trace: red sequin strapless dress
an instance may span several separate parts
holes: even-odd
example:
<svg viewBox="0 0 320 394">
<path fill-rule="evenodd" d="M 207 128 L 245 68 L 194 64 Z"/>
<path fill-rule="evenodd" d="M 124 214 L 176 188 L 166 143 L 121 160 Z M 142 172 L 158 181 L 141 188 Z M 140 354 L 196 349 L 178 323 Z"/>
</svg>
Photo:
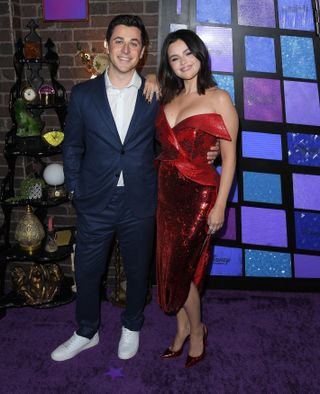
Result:
<svg viewBox="0 0 320 394">
<path fill-rule="evenodd" d="M 161 308 L 166 312 L 178 312 L 186 301 L 192 280 L 200 291 L 210 257 L 211 245 L 210 239 L 207 235 L 207 217 L 216 200 L 220 177 L 215 168 L 207 163 L 207 153 L 210 147 L 215 145 L 217 138 L 232 140 L 225 126 L 221 115 L 214 113 L 193 115 L 183 120 L 171 129 L 161 106 L 156 121 L 157 132 L 162 148 L 162 153 L 156 158 L 160 161 L 158 177 L 157 239 L 157 248 L 156 252 L 157 266 L 158 301 Z"/>
</svg>

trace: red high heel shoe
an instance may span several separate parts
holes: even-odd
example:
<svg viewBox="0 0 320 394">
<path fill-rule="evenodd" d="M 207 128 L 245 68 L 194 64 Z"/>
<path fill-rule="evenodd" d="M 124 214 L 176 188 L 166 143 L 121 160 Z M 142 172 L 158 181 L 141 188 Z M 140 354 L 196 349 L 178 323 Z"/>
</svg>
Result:
<svg viewBox="0 0 320 394">
<path fill-rule="evenodd" d="M 182 354 L 183 348 L 185 344 L 190 337 L 190 335 L 188 335 L 185 339 L 180 349 L 176 351 L 173 351 L 170 347 L 166 349 L 162 355 L 161 354 L 161 358 L 173 358 L 178 357 Z"/>
<path fill-rule="evenodd" d="M 206 351 L 205 351 L 208 334 L 208 330 L 206 326 L 204 324 L 203 326 L 203 351 L 200 356 L 193 357 L 188 354 L 185 365 L 186 368 L 192 367 L 193 366 L 199 362 L 205 357 L 206 353 Z"/>
</svg>

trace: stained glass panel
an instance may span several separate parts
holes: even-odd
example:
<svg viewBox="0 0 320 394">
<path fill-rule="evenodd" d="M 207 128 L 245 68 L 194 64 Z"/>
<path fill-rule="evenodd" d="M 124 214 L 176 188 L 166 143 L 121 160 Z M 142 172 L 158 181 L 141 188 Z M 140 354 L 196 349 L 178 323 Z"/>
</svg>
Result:
<svg viewBox="0 0 320 394">
<path fill-rule="evenodd" d="M 320 112 L 319 99 L 318 86 L 316 83 L 306 82 L 289 81 L 285 80 L 284 83 L 285 107 L 286 113 L 286 119 L 287 123 L 301 124 L 306 125 L 320 125 Z"/>
<path fill-rule="evenodd" d="M 274 122 L 282 122 L 282 106 L 280 85 L 280 81 L 278 80 L 262 78 L 250 78 L 244 77 L 244 113 L 245 119 Z"/>
<path fill-rule="evenodd" d="M 265 0 L 261 1 L 253 0 L 238 0 L 238 24 L 247 26 L 268 27 L 275 27 L 275 21 L 274 0 Z"/>
<path fill-rule="evenodd" d="M 292 173 L 293 183 L 294 207 L 299 209 L 314 210 L 320 210 L 320 176 L 316 175 L 312 175 L 304 174 Z"/>
<path fill-rule="evenodd" d="M 275 56 L 274 39 L 267 37 L 249 36 L 245 36 L 245 48 L 246 66 L 246 70 L 249 71 L 276 73 L 276 63 Z"/>
<path fill-rule="evenodd" d="M 282 204 L 281 182 L 281 178 L 279 174 L 275 174 L 243 171 L 243 188 L 244 200 L 247 201 L 276 204 Z"/>
<path fill-rule="evenodd" d="M 232 29 L 228 28 L 215 27 L 209 26 L 197 26 L 196 31 L 208 48 L 211 60 L 211 67 L 212 71 L 231 72 L 233 71 L 233 50 L 232 33 Z"/>
<path fill-rule="evenodd" d="M 308 212 L 296 211 L 295 214 L 296 240 L 296 245 L 298 249 L 304 249 L 309 250 L 320 251 L 320 214 Z"/>
<path fill-rule="evenodd" d="M 282 160 L 282 150 L 281 137 L 279 134 L 263 133 L 259 132 L 243 131 L 242 134 L 242 153 L 243 157 L 252 158 L 262 159 L 277 160 Z"/>
<path fill-rule="evenodd" d="M 259 208 L 242 206 L 241 211 L 242 237 L 242 242 L 250 244 L 274 246 L 283 247 L 287 247 L 287 235 L 286 216 L 285 211 L 266 208 Z"/>
<path fill-rule="evenodd" d="M 231 24 L 231 5 L 230 0 L 197 0 L 196 2 L 197 22 L 224 24 Z"/>
<path fill-rule="evenodd" d="M 287 278 L 292 276 L 291 263 L 291 259 L 290 254 L 286 253 L 264 251 L 260 250 L 249 250 L 245 250 L 245 273 L 247 276 L 260 277 L 287 277 Z"/>
<path fill-rule="evenodd" d="M 295 277 L 300 278 L 320 278 L 320 256 L 311 255 L 295 254 L 294 259 Z"/>
<path fill-rule="evenodd" d="M 215 275 L 220 276 L 218 275 L 229 276 L 242 276 L 242 248 L 224 247 L 216 245 L 213 248 L 213 263 L 211 269 L 211 275 Z"/>
<path fill-rule="evenodd" d="M 298 78 L 311 79 L 316 79 L 315 59 L 314 54 L 313 40 L 308 37 L 281 36 L 281 47 L 282 61 L 283 75 L 286 77 Z"/>
<path fill-rule="evenodd" d="M 310 31 L 314 31 L 314 23 L 312 5 L 311 0 L 278 0 L 279 27 L 283 29 L 301 30 Z"/>
<path fill-rule="evenodd" d="M 317 134 L 290 133 L 289 133 L 287 134 L 288 148 L 288 158 L 289 164 L 305 166 L 320 166 L 320 136 Z"/>
</svg>

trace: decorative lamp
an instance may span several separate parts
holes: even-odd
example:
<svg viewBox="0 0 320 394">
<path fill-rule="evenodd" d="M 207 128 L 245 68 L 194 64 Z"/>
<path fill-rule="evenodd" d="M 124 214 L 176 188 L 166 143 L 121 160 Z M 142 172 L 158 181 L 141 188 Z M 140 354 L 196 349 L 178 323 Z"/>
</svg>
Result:
<svg viewBox="0 0 320 394">
<path fill-rule="evenodd" d="M 25 36 L 24 49 L 24 55 L 26 59 L 41 59 L 42 53 L 42 42 L 40 37 L 35 30 L 40 26 L 33 20 L 31 20 L 27 25 L 30 29 L 30 33 Z"/>
<path fill-rule="evenodd" d="M 49 198 L 55 198 L 64 197 L 66 194 L 65 190 L 63 186 L 64 180 L 64 176 L 63 167 L 61 164 L 57 163 L 53 163 L 48 165 L 47 165 L 43 173 L 43 177 L 46 183 L 50 186 L 47 191 L 48 197 Z"/>
<path fill-rule="evenodd" d="M 42 240 L 45 236 L 45 232 L 41 223 L 37 216 L 33 214 L 32 206 L 27 205 L 25 213 L 19 221 L 15 231 L 15 239 L 18 241 L 21 248 L 31 254 L 36 250 L 40 248 Z"/>
</svg>

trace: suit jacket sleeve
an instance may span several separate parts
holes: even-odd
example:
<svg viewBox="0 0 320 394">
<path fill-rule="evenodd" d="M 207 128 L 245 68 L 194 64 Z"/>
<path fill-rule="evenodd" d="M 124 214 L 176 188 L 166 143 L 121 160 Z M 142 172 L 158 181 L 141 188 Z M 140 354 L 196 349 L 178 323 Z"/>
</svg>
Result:
<svg viewBox="0 0 320 394">
<path fill-rule="evenodd" d="M 79 177 L 82 159 L 85 150 L 84 135 L 84 122 L 81 113 L 81 103 L 78 86 L 72 88 L 70 101 L 68 105 L 68 112 L 66 120 L 65 131 L 64 129 L 65 135 L 63 145 L 63 162 L 66 188 L 70 191 L 74 191 Z"/>
</svg>

